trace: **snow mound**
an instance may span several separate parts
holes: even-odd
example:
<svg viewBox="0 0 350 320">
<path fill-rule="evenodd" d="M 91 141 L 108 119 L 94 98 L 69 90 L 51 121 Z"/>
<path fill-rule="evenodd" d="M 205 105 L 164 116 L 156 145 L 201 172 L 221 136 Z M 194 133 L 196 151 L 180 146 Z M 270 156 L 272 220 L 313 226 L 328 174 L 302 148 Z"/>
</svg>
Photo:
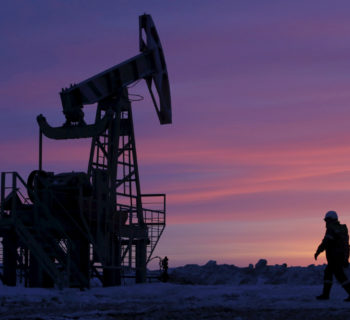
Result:
<svg viewBox="0 0 350 320">
<path fill-rule="evenodd" d="M 227 264 L 219 265 L 214 261 L 210 260 L 205 265 L 189 264 L 182 267 L 174 268 L 169 270 L 170 282 L 182 284 L 220 285 L 219 284 L 241 285 L 250 284 L 254 285 L 259 284 L 280 284 L 303 285 L 318 285 L 323 283 L 323 274 L 325 265 L 316 266 L 312 264 L 307 267 L 289 267 L 285 264 L 279 265 L 268 265 L 266 259 L 261 259 L 253 266 L 252 264 L 247 267 L 239 267 Z"/>
</svg>

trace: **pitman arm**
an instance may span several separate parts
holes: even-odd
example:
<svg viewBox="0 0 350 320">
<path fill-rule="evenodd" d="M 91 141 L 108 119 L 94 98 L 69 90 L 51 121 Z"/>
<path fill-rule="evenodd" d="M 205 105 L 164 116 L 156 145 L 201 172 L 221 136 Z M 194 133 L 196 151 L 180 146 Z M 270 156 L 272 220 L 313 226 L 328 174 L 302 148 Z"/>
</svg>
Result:
<svg viewBox="0 0 350 320">
<path fill-rule="evenodd" d="M 92 125 L 74 126 L 52 127 L 47 123 L 46 118 L 42 115 L 37 116 L 37 121 L 41 130 L 45 135 L 45 136 L 49 138 L 58 140 L 65 139 L 69 139 L 88 138 L 102 134 L 107 128 L 110 121 L 113 117 L 113 110 L 107 110 L 103 118 L 96 123 Z"/>
</svg>

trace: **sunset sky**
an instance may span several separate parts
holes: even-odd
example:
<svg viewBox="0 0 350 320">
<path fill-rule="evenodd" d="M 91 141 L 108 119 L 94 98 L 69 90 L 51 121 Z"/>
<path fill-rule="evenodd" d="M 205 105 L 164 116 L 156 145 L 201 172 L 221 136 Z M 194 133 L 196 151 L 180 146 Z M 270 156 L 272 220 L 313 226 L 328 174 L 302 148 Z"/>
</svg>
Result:
<svg viewBox="0 0 350 320">
<path fill-rule="evenodd" d="M 313 254 L 324 233 L 323 216 L 327 210 L 336 210 L 342 223 L 350 223 L 350 1 L 274 1 L 270 0 L 214 1 L 137 1 L 35 0 L 31 1 L 3 0 L 0 12 L 0 171 L 19 171 L 25 178 L 37 165 L 38 128 L 35 117 L 42 112 L 51 125 L 61 125 L 64 121 L 59 95 L 60 89 L 81 81 L 138 54 L 138 16 L 144 13 L 152 14 L 163 46 L 170 79 L 173 113 L 173 125 L 160 126 L 144 81 L 137 84 L 129 92 L 145 96 L 143 101 L 133 103 L 135 128 L 142 193 L 167 193 L 167 227 L 154 255 L 168 256 L 170 267 L 190 263 L 205 263 L 209 260 L 243 266 L 256 263 L 259 258 L 266 258 L 269 264 L 308 265 L 314 263 Z M 44 139 L 44 169 L 58 172 L 87 170 L 89 141 L 51 141 Z M 95 109 L 87 107 L 83 110 L 92 118 Z M 325 256 L 320 256 L 318 263 L 325 263 Z"/>
</svg>

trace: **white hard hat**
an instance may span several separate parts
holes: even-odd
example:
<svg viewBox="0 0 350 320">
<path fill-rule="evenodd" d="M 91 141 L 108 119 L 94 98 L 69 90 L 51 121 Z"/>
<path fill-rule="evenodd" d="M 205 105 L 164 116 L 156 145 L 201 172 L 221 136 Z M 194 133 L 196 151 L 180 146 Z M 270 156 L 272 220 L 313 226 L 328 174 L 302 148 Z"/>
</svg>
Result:
<svg viewBox="0 0 350 320">
<path fill-rule="evenodd" d="M 324 220 L 338 220 L 338 216 L 336 212 L 334 211 L 328 211 L 325 216 Z"/>
</svg>

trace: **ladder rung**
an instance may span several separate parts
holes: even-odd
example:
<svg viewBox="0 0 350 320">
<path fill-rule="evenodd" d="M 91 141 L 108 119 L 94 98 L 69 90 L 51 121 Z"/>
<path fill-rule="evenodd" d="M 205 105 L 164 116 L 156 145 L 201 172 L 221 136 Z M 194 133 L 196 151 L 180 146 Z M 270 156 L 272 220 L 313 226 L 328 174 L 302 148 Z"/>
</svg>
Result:
<svg viewBox="0 0 350 320">
<path fill-rule="evenodd" d="M 99 167 L 108 168 L 108 166 L 104 164 L 93 162 L 92 165 Z"/>
<path fill-rule="evenodd" d="M 118 164 L 127 166 L 132 167 L 134 167 L 134 164 L 131 164 L 126 162 L 118 161 Z"/>
<path fill-rule="evenodd" d="M 115 194 L 122 196 L 134 198 L 137 198 L 137 196 L 124 193 L 118 192 Z"/>
</svg>

